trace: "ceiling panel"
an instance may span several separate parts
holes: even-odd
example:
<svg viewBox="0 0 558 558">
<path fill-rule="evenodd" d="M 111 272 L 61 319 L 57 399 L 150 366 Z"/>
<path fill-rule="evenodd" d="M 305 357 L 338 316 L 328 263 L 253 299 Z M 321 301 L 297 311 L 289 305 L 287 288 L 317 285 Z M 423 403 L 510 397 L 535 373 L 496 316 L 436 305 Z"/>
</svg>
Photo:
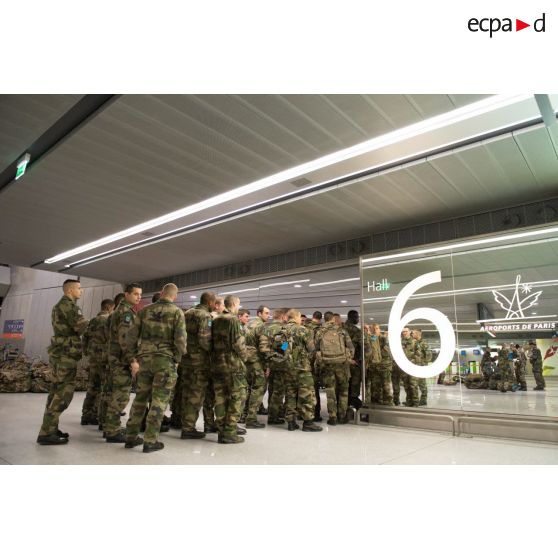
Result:
<svg viewBox="0 0 558 558">
<path fill-rule="evenodd" d="M 19 157 L 23 152 L 80 99 L 82 95 L 0 95 L 0 171 L 4 169 Z"/>
</svg>

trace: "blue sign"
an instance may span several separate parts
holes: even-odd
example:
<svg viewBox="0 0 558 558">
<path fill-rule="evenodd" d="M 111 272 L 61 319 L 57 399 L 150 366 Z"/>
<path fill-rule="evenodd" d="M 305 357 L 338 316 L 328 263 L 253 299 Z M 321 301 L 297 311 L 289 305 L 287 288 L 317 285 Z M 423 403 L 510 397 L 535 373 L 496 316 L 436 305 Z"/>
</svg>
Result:
<svg viewBox="0 0 558 558">
<path fill-rule="evenodd" d="M 461 350 L 460 352 L 461 356 L 466 356 L 467 352 L 466 350 Z"/>
<path fill-rule="evenodd" d="M 24 319 L 20 319 L 18 320 L 6 320 L 4 323 L 3 334 L 3 338 L 23 338 Z"/>
<path fill-rule="evenodd" d="M 473 354 L 479 356 L 481 353 L 482 352 L 478 349 L 474 349 L 473 352 Z"/>
</svg>

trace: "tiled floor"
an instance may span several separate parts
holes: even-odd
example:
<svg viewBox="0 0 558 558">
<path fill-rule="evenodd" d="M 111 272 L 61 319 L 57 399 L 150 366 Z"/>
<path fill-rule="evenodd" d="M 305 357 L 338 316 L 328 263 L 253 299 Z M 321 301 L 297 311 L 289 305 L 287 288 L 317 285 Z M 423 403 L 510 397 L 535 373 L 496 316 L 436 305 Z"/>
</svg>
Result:
<svg viewBox="0 0 558 558">
<path fill-rule="evenodd" d="M 66 446 L 40 446 L 35 443 L 47 394 L 21 394 L 0 394 L 0 464 L 7 464 L 558 464 L 558 445 L 483 438 L 454 438 L 446 434 L 390 427 L 342 425 L 328 427 L 325 421 L 321 423 L 325 430 L 320 433 L 288 432 L 284 426 L 271 426 L 257 431 L 249 430 L 244 444 L 225 446 L 216 443 L 216 435 L 210 435 L 199 441 L 181 440 L 179 431 L 173 430 L 160 436 L 166 447 L 163 451 L 147 455 L 141 452 L 141 447 L 127 451 L 123 446 L 105 443 L 96 427 L 78 425 L 84 393 L 77 393 L 69 409 L 62 415 L 61 429 L 70 433 L 72 441 Z"/>
</svg>

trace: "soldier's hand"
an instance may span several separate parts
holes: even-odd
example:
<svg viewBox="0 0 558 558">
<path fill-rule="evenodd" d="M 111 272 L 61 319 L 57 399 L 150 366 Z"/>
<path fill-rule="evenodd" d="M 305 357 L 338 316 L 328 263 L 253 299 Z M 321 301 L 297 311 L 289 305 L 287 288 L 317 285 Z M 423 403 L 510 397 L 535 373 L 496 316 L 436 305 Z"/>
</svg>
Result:
<svg viewBox="0 0 558 558">
<path fill-rule="evenodd" d="M 355 365 L 355 366 L 358 365 L 357 361 L 353 359 L 351 361 L 350 359 L 350 364 Z"/>
<path fill-rule="evenodd" d="M 270 375 L 270 368 L 267 368 L 264 373 L 264 375 L 267 379 Z"/>
<path fill-rule="evenodd" d="M 133 361 L 130 366 L 131 368 L 131 372 L 133 379 L 136 376 L 139 370 L 139 364 L 137 361 Z"/>
</svg>

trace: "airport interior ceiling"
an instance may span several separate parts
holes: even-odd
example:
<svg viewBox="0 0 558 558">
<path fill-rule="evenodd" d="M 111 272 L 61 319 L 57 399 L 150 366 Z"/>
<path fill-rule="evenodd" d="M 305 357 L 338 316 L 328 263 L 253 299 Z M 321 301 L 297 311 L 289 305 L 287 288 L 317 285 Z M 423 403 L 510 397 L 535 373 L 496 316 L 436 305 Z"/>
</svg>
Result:
<svg viewBox="0 0 558 558">
<path fill-rule="evenodd" d="M 479 95 L 125 95 L 105 96 L 96 111 L 85 113 L 82 124 L 68 127 L 68 133 L 37 159 L 31 159 L 25 176 L 0 184 L 0 262 L 121 282 L 152 279 L 176 274 L 390 230 L 546 198 L 555 194 L 558 186 L 558 132 L 533 95 L 503 102 L 498 96 Z M 36 140 L 62 125 L 84 105 L 90 108 L 95 96 L 59 95 L 0 95 L 0 170 L 9 168 Z M 328 156 L 347 150 L 346 158 L 329 162 Z M 173 221 L 159 218 L 178 211 Z M 231 197 L 232 189 L 247 187 Z M 546 98 L 556 106 L 556 95 Z M 483 111 L 469 109 L 485 104 Z M 79 246 L 77 253 L 63 255 Z"/>
</svg>

